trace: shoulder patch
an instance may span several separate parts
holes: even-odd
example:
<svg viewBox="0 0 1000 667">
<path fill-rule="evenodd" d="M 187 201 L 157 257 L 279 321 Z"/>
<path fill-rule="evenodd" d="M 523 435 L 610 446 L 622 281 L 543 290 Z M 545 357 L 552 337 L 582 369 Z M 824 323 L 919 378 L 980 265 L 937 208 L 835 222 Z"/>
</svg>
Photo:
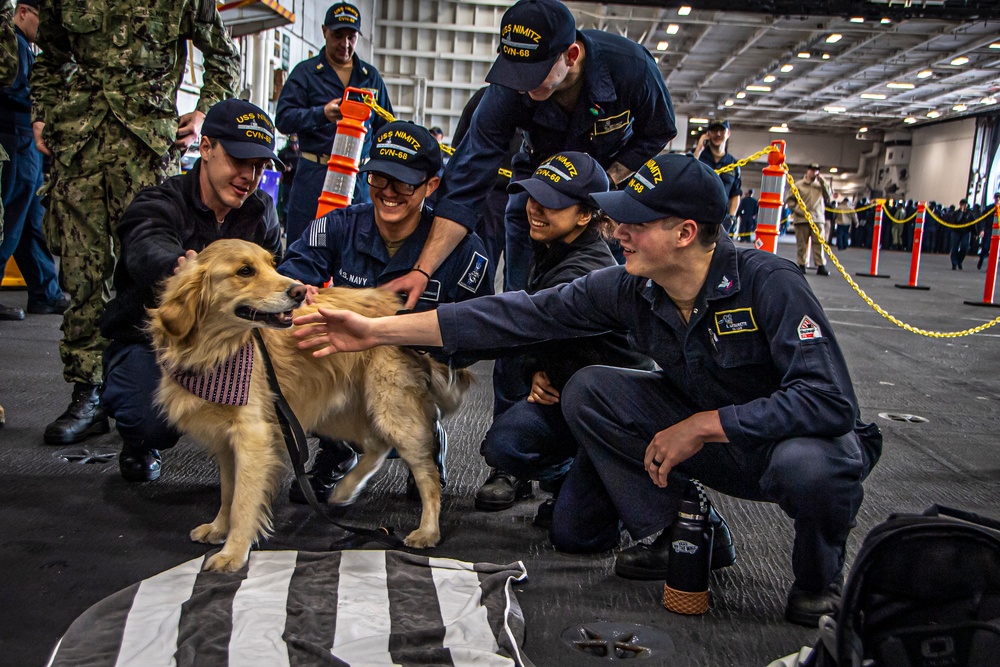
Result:
<svg viewBox="0 0 1000 667">
<path fill-rule="evenodd" d="M 820 327 L 808 316 L 804 316 L 797 327 L 798 336 L 800 340 L 818 339 L 823 337 Z"/>
<path fill-rule="evenodd" d="M 716 312 L 715 317 L 716 329 L 719 335 L 723 335 L 752 332 L 758 330 L 751 308 L 747 307 L 733 310 Z"/>
<path fill-rule="evenodd" d="M 471 258 L 467 267 L 458 283 L 459 286 L 471 292 L 476 293 L 480 285 L 486 276 L 489 261 L 486 257 L 476 251 Z"/>
<path fill-rule="evenodd" d="M 310 247 L 325 248 L 327 245 L 326 218 L 322 217 L 313 221 L 308 228 L 308 244 Z"/>
</svg>

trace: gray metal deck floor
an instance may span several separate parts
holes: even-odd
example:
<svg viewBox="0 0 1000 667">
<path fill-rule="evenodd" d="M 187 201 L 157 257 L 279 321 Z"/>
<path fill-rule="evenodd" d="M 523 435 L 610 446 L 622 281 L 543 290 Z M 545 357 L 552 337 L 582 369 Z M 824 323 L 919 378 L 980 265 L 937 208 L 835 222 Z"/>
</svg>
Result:
<svg viewBox="0 0 1000 667">
<path fill-rule="evenodd" d="M 128 585 L 206 552 L 205 546 L 188 542 L 188 530 L 215 515 L 217 495 L 213 465 L 195 444 L 185 442 L 165 454 L 164 478 L 153 484 L 129 485 L 119 478 L 116 461 L 86 465 L 67 463 L 40 440 L 43 427 L 65 407 L 70 391 L 62 379 L 57 347 L 59 316 L 30 316 L 23 322 L 0 322 L 0 401 L 7 410 L 8 425 L 0 431 L 0 629 L 0 665 L 41 665 L 62 632 L 89 606 Z M 484 514 L 473 509 L 473 494 L 487 472 L 477 450 L 488 424 L 491 405 L 488 362 L 474 367 L 480 380 L 459 413 L 448 420 L 450 481 L 442 503 L 443 540 L 434 556 L 503 563 L 524 560 L 530 580 L 517 590 L 527 623 L 526 654 L 539 666 L 597 664 L 593 658 L 571 652 L 559 638 L 566 627 L 599 619 L 651 625 L 669 634 L 677 649 L 669 660 L 646 660 L 642 664 L 699 665 L 763 665 L 814 640 L 815 632 L 782 621 L 785 593 L 790 583 L 791 522 L 775 507 L 712 495 L 732 526 L 740 555 L 736 566 L 713 574 L 711 610 L 701 617 L 681 617 L 661 608 L 659 584 L 626 581 L 612 575 L 613 554 L 578 556 L 555 553 L 542 530 L 530 525 L 538 499 L 522 501 L 510 511 Z M 852 557 L 866 531 L 892 511 L 917 510 L 935 501 L 1000 515 L 1000 452 L 996 440 L 1000 394 L 1000 327 L 963 339 L 932 339 L 904 332 L 875 313 L 836 275 L 825 279 L 810 273 L 809 280 L 824 305 L 845 350 L 865 419 L 879 422 L 887 441 L 883 459 L 866 483 L 867 496 L 850 542 Z M 893 284 L 906 281 L 909 255 L 884 252 L 881 272 L 892 274 L 892 280 L 864 279 L 863 286 L 885 309 L 916 326 L 937 331 L 962 330 L 1000 314 L 1000 309 L 963 306 L 963 299 L 981 299 L 985 272 L 951 272 L 945 255 L 924 256 L 920 281 L 933 288 L 927 292 L 895 289 Z M 391 461 L 345 517 L 361 525 L 382 520 L 402 533 L 416 524 L 420 504 L 405 500 L 403 464 Z M 307 508 L 290 505 L 283 497 L 276 507 L 276 534 L 262 548 L 324 550 L 337 536 Z M 868 270 L 868 251 L 848 250 L 842 256 L 851 272 Z M 885 412 L 914 413 L 930 420 L 922 424 L 888 421 L 877 416 Z M 85 444 L 116 451 L 120 442 L 114 432 Z M 3 291 L 0 303 L 24 305 L 24 291 Z M 795 247 L 784 242 L 778 252 L 791 257 Z"/>
</svg>

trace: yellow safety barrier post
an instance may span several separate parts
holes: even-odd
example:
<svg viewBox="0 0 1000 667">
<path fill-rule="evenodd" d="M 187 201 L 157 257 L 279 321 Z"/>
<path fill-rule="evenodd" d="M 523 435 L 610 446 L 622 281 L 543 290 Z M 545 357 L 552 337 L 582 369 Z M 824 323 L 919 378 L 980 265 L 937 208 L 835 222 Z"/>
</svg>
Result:
<svg viewBox="0 0 1000 667">
<path fill-rule="evenodd" d="M 922 233 L 926 215 L 926 207 L 925 202 L 920 201 L 917 208 L 912 247 L 909 281 L 907 284 L 896 284 L 895 287 L 903 289 L 930 290 L 930 287 L 918 285 L 918 277 L 921 253 L 922 237 Z"/>
<path fill-rule="evenodd" d="M 994 217 L 990 242 L 989 258 L 987 264 L 987 272 L 986 281 L 984 289 L 984 296 L 982 301 L 965 301 L 964 303 L 970 305 L 1000 307 L 1000 304 L 993 302 L 998 263 L 998 250 L 1000 250 L 1000 205 L 994 205 Z"/>
<path fill-rule="evenodd" d="M 758 222 L 756 232 L 756 239 L 754 244 L 757 249 L 776 254 L 777 250 L 777 240 L 781 218 L 781 213 L 784 203 L 785 141 L 781 140 L 771 141 L 771 150 L 768 154 L 768 165 L 762 169 L 761 194 L 759 200 Z"/>
<path fill-rule="evenodd" d="M 873 232 L 873 237 L 871 257 L 870 272 L 866 273 L 862 272 L 855 272 L 857 276 L 880 278 L 889 278 L 890 274 L 881 274 L 878 272 L 879 258 L 880 258 L 881 232 L 883 217 L 883 206 L 881 202 L 876 202 Z"/>
</svg>

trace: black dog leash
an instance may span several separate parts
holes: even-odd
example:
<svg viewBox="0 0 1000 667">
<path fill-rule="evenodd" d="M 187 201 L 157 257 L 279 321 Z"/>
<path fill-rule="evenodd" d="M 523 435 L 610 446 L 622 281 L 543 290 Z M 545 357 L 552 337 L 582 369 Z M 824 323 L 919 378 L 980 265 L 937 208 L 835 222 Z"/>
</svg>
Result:
<svg viewBox="0 0 1000 667">
<path fill-rule="evenodd" d="M 254 328 L 253 333 L 263 360 L 269 386 L 274 395 L 277 417 L 297 481 L 307 502 L 317 514 L 340 529 L 353 533 L 353 537 L 347 537 L 334 543 L 331 547 L 346 548 L 354 548 L 368 542 L 375 541 L 393 549 L 404 547 L 402 542 L 388 526 L 371 529 L 347 525 L 332 519 L 316 498 L 313 488 L 306 477 L 304 465 L 309 456 L 307 440 L 300 423 L 284 397 L 274 371 L 273 366 L 259 329 Z"/>
</svg>

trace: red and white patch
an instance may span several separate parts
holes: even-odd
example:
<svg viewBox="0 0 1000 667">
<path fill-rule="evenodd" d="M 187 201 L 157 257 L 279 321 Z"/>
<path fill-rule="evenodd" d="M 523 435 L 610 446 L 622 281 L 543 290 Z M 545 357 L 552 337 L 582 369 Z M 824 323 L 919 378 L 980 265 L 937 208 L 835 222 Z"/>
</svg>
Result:
<svg viewBox="0 0 1000 667">
<path fill-rule="evenodd" d="M 799 339 L 804 340 L 822 338 L 822 333 L 820 328 L 812 319 L 805 315 L 800 322 L 797 329 Z"/>
</svg>

